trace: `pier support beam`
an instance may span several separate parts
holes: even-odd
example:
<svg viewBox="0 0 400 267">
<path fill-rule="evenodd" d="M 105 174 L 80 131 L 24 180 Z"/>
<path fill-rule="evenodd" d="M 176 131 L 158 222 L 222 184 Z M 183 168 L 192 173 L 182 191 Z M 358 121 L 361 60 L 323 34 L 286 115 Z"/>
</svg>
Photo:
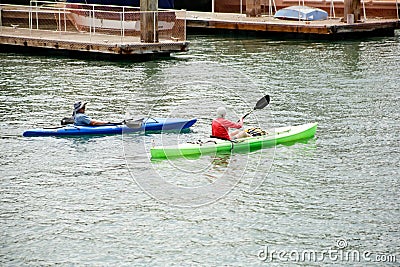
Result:
<svg viewBox="0 0 400 267">
<path fill-rule="evenodd" d="M 354 16 L 354 22 L 360 21 L 361 17 L 361 1 L 359 0 L 344 0 L 344 14 L 343 21 L 347 23 L 351 23 L 353 22 L 349 21 L 349 15 L 353 14 Z"/>
<path fill-rule="evenodd" d="M 140 16 L 140 24 L 141 38 L 141 42 L 150 43 L 158 43 L 158 16 L 157 12 L 158 8 L 158 0 L 140 0 L 140 11 L 142 12 Z"/>
<path fill-rule="evenodd" d="M 257 17 L 261 16 L 261 4 L 260 0 L 246 0 L 246 16 L 249 17 Z"/>
</svg>

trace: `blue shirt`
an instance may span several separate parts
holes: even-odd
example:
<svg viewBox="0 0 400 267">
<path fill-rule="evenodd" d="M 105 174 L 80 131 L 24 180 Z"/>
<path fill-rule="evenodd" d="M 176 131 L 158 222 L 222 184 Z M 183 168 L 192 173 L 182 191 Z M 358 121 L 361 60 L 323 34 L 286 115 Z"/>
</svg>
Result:
<svg viewBox="0 0 400 267">
<path fill-rule="evenodd" d="M 86 126 L 90 125 L 91 119 L 90 117 L 83 113 L 76 113 L 74 119 L 74 124 L 77 126 Z"/>
</svg>

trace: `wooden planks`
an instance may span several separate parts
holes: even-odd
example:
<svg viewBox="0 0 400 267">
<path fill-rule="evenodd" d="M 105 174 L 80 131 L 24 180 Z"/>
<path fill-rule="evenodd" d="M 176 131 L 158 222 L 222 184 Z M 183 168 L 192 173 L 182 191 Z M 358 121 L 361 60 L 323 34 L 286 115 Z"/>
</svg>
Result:
<svg viewBox="0 0 400 267">
<path fill-rule="evenodd" d="M 338 39 L 359 37 L 382 36 L 394 36 L 394 30 L 400 28 L 400 21 L 393 19 L 368 19 L 367 21 L 349 24 L 344 22 L 339 19 L 333 19 L 322 21 L 303 21 L 283 20 L 275 19 L 271 17 L 266 17 L 250 18 L 239 14 L 227 13 L 218 13 L 194 12 L 188 11 L 187 22 L 188 31 L 202 29 L 211 32 L 227 31 L 244 33 L 249 32 L 256 33 L 261 36 L 288 36 L 289 33 L 293 37 L 302 37 Z"/>
</svg>

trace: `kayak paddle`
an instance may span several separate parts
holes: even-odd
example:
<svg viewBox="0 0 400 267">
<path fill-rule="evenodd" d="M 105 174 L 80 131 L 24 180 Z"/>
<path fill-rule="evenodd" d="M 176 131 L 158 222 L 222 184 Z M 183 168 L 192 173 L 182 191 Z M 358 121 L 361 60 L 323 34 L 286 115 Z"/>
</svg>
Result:
<svg viewBox="0 0 400 267">
<path fill-rule="evenodd" d="M 112 122 L 105 124 L 111 126 L 121 125 L 125 125 L 129 128 L 136 129 L 142 128 L 141 127 L 143 123 L 144 118 L 136 120 L 130 119 L 128 119 L 121 122 Z"/>
<path fill-rule="evenodd" d="M 254 108 L 250 112 L 246 114 L 242 117 L 243 119 L 247 117 L 249 115 L 255 110 L 262 109 L 268 105 L 270 101 L 270 96 L 268 95 L 266 95 L 260 99 L 256 104 Z"/>
<path fill-rule="evenodd" d="M 121 122 L 110 122 L 105 125 L 111 126 L 122 125 L 126 124 L 125 125 L 130 128 L 135 129 L 141 128 L 144 118 L 136 120 L 130 119 L 128 119 Z M 61 121 L 61 125 L 63 126 L 71 124 L 74 124 L 74 119 L 72 118 L 63 118 Z"/>
</svg>

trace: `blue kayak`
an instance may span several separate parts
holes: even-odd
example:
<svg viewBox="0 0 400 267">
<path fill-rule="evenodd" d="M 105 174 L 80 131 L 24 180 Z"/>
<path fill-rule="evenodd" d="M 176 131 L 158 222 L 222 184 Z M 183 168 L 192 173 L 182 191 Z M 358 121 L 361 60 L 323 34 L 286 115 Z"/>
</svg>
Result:
<svg viewBox="0 0 400 267">
<path fill-rule="evenodd" d="M 132 132 L 147 131 L 147 132 L 151 131 L 180 130 L 188 129 L 190 127 L 198 120 L 196 119 L 168 118 L 147 118 L 142 121 L 141 125 L 128 127 L 129 123 L 120 125 L 87 126 L 76 126 L 72 124 L 58 127 L 34 129 L 28 130 L 23 133 L 23 137 L 55 136 L 70 136 L 93 135 L 119 134 Z"/>
</svg>

